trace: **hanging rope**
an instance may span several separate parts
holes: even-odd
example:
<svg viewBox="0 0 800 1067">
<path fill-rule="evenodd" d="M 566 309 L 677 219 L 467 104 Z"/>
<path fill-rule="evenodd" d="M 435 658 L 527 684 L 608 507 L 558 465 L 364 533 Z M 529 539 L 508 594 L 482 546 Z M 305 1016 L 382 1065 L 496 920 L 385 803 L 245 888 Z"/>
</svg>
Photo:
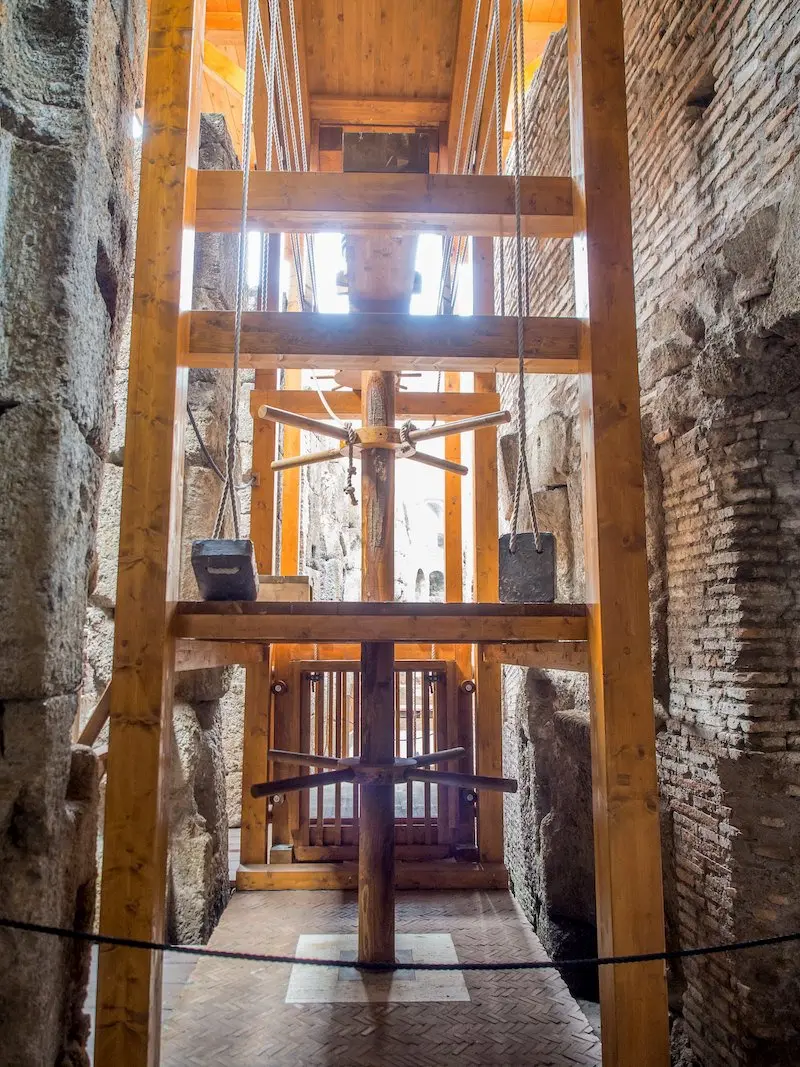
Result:
<svg viewBox="0 0 800 1067">
<path fill-rule="evenodd" d="M 347 479 L 344 489 L 344 493 L 349 497 L 352 505 L 357 506 L 358 502 L 355 489 L 353 482 L 354 476 L 357 471 L 354 461 L 354 446 L 357 441 L 357 436 L 352 424 L 348 422 L 344 427 L 348 444 L 348 456 Z"/>
<path fill-rule="evenodd" d="M 510 554 L 516 553 L 517 546 L 519 517 L 523 483 L 525 488 L 530 512 L 536 552 L 541 552 L 542 548 L 527 457 L 526 398 L 524 350 L 524 313 L 523 302 L 527 280 L 523 281 L 523 244 L 521 218 L 521 197 L 520 184 L 522 157 L 526 150 L 519 111 L 524 110 L 524 76 L 520 69 L 520 45 L 524 45 L 524 37 L 521 28 L 521 0 L 512 0 L 511 16 L 512 20 L 512 45 L 513 111 L 516 143 L 514 157 L 514 186 L 515 220 L 518 378 L 517 385 L 518 456 L 509 545 Z"/>
<path fill-rule="evenodd" d="M 238 539 L 240 535 L 239 512 L 234 483 L 237 448 L 238 426 L 238 374 L 240 358 L 242 317 L 246 285 L 247 249 L 247 217 L 248 209 L 255 67 L 257 40 L 257 28 L 260 18 L 258 4 L 251 4 L 248 9 L 248 19 L 246 43 L 245 87 L 242 122 L 243 132 L 242 144 L 243 190 L 238 253 L 234 327 L 234 343 L 227 440 L 225 479 L 213 531 L 212 538 L 219 538 L 222 532 L 227 503 L 230 503 L 234 539 Z"/>
</svg>

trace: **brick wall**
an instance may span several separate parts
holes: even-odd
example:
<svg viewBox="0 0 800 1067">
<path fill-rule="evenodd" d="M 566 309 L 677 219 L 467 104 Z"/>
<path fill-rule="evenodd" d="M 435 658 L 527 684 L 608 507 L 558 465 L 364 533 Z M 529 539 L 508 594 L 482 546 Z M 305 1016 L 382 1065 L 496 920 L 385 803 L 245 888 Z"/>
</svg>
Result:
<svg viewBox="0 0 800 1067">
<path fill-rule="evenodd" d="M 625 2 L 635 264 L 657 709 L 664 716 L 659 743 L 669 938 L 682 946 L 800 929 L 800 905 L 792 888 L 800 872 L 800 705 L 798 701 L 800 630 L 800 432 L 800 183 L 798 177 L 800 70 L 800 8 L 789 0 Z M 796 998 L 797 949 L 690 961 L 673 976 L 695 1055 L 701 1064 L 790 1064 L 800 1060 L 800 1013 Z M 580 497 L 575 488 L 576 466 L 563 442 L 576 434 L 574 388 L 552 380 L 532 379 L 528 398 L 531 456 L 543 494 L 554 475 L 553 454 L 565 453 L 559 474 L 570 491 L 568 521 L 555 529 L 577 560 L 580 554 Z M 553 38 L 529 96 L 529 172 L 569 173 L 565 39 Z M 572 310 L 568 245 L 529 243 L 533 313 L 564 314 Z M 527 877 L 518 821 L 511 820 L 508 846 L 512 873 Z M 507 709 L 507 736 L 524 745 L 518 698 Z M 512 247 L 506 242 L 506 277 Z"/>
</svg>

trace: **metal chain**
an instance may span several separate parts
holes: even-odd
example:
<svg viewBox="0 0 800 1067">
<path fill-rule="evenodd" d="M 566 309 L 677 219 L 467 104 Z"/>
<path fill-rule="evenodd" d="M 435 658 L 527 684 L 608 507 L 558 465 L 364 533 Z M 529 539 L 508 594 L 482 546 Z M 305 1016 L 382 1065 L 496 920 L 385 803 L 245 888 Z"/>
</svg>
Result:
<svg viewBox="0 0 800 1067">
<path fill-rule="evenodd" d="M 519 515 L 523 484 L 525 488 L 532 522 L 535 550 L 541 552 L 542 548 L 527 458 L 526 396 L 525 379 L 523 298 L 524 287 L 523 272 L 520 177 L 521 173 L 521 157 L 526 148 L 521 143 L 522 129 L 520 118 L 520 104 L 524 110 L 524 79 L 521 75 L 519 50 L 520 38 L 518 23 L 521 19 L 521 0 L 512 0 L 511 16 L 512 20 L 512 47 L 513 113 L 516 144 L 514 156 L 514 189 L 515 211 L 517 326 L 518 375 L 517 387 L 518 456 L 509 545 L 509 552 L 513 554 L 517 548 Z"/>
<path fill-rule="evenodd" d="M 240 224 L 235 305 L 233 359 L 228 426 L 225 479 L 211 538 L 217 538 L 221 536 L 226 508 L 226 501 L 230 501 L 234 538 L 238 539 L 240 535 L 239 514 L 234 482 L 238 429 L 238 375 L 241 346 L 242 317 L 247 278 L 247 224 L 249 189 L 251 144 L 257 37 L 257 29 L 260 19 L 258 3 L 249 6 L 246 45 L 245 86 L 242 123 L 243 131 L 243 189 Z"/>
</svg>

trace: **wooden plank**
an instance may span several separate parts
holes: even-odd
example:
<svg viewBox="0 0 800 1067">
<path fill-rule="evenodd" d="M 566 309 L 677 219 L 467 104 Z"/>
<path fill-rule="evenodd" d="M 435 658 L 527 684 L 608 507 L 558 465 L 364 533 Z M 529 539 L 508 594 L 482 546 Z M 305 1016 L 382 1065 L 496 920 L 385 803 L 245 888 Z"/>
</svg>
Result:
<svg viewBox="0 0 800 1067">
<path fill-rule="evenodd" d="M 231 642 L 177 641 L 175 653 L 175 672 L 182 672 L 220 667 L 238 664 L 242 665 L 262 663 L 268 661 L 268 651 L 264 645 L 240 642 Z"/>
<path fill-rule="evenodd" d="M 276 645 L 273 650 L 272 663 L 274 681 L 280 679 L 288 682 L 288 689 L 279 694 L 272 694 L 272 729 L 269 747 L 296 752 L 301 750 L 301 709 L 300 676 L 291 658 L 290 649 L 285 645 Z M 295 833 L 299 830 L 301 817 L 300 794 L 291 793 L 286 795 L 282 803 L 273 807 L 272 820 L 271 859 L 280 848 L 291 848 Z M 304 772 L 299 766 L 269 763 L 269 777 L 290 777 Z"/>
<path fill-rule="evenodd" d="M 339 125 L 410 127 L 436 126 L 447 119 L 450 101 L 446 98 L 392 97 L 356 97 L 331 94 L 313 94 L 310 99 L 311 118 L 326 124 Z"/>
<path fill-rule="evenodd" d="M 219 83 L 234 91 L 238 96 L 243 96 L 245 88 L 245 71 L 225 53 L 209 40 L 205 40 L 203 50 L 203 61 L 205 71 Z M 242 188 L 241 175 L 239 175 L 239 187 Z M 237 232 L 240 227 L 233 227 Z"/>
<path fill-rule="evenodd" d="M 301 472 L 300 467 L 283 471 L 280 478 L 281 508 L 280 570 L 282 575 L 296 575 L 299 569 Z M 302 430 L 291 426 L 282 426 L 284 459 L 301 455 Z M 292 391 L 297 391 L 301 383 L 301 372 L 297 370 L 287 370 L 285 377 L 287 385 Z M 277 390 L 279 397 L 282 391 Z"/>
<path fill-rule="evenodd" d="M 446 388 L 446 392 L 399 392 L 396 397 L 395 412 L 398 418 L 435 418 L 444 421 L 497 412 L 500 408 L 500 398 L 498 394 L 459 393 L 452 395 Z M 253 391 L 250 396 L 250 410 L 255 415 L 260 407 L 265 404 L 300 414 L 330 421 L 330 415 L 316 391 L 311 389 Z M 324 397 L 337 417 L 347 420 L 358 420 L 361 414 L 361 400 L 358 392 L 347 390 L 327 390 Z M 458 442 L 458 435 L 454 435 L 446 440 Z"/>
<path fill-rule="evenodd" d="M 176 636 L 212 640 L 241 640 L 268 643 L 314 643 L 370 640 L 417 643 L 423 634 L 430 642 L 447 644 L 493 642 L 584 640 L 586 636 L 586 619 L 571 611 L 572 605 L 541 605 L 556 610 L 529 614 L 502 613 L 486 615 L 431 614 L 423 609 L 430 607 L 470 608 L 475 605 L 386 605 L 412 608 L 412 614 L 365 615 L 359 611 L 322 613 L 303 615 L 252 612 L 248 608 L 348 607 L 342 604 L 276 605 L 242 604 L 212 606 L 242 610 L 208 612 L 206 603 L 183 605 L 173 624 Z M 351 609 L 363 606 L 350 604 Z"/>
<path fill-rule="evenodd" d="M 188 375 L 182 366 L 188 341 L 188 321 L 181 302 L 186 276 L 192 274 L 195 188 L 186 171 L 197 169 L 202 69 L 202 35 L 206 0 L 152 0 L 147 62 L 129 378 L 107 782 L 100 929 L 105 935 L 163 941 L 166 891 L 168 795 L 172 720 L 174 643 L 170 623 L 179 583 L 184 428 Z M 99 952 L 95 1062 L 100 1067 L 144 1067 L 157 1063 L 160 1036 L 162 954 L 104 945 Z"/>
<path fill-rule="evenodd" d="M 495 663 L 543 669 L 582 672 L 588 671 L 588 645 L 584 642 L 534 642 L 527 644 L 484 644 L 481 648 L 481 654 L 484 660 Z"/>
<path fill-rule="evenodd" d="M 583 510 L 589 645 L 595 861 L 598 950 L 601 955 L 662 952 L 665 941 L 651 656 L 629 179 L 622 7 L 620 0 L 569 0 L 568 15 L 572 169 L 576 183 L 580 231 L 574 242 L 576 308 L 582 321 L 579 388 L 582 442 Z M 600 985 L 604 1064 L 610 1067 L 666 1066 L 670 1061 L 665 965 L 657 963 L 601 968 Z"/>
<path fill-rule="evenodd" d="M 475 597 L 478 602 L 496 601 L 499 596 L 497 431 L 494 427 L 475 432 L 473 475 L 473 528 Z M 502 776 L 502 690 L 500 665 L 485 661 L 475 649 L 473 655 L 476 686 L 475 709 L 475 770 L 478 775 Z M 500 793 L 485 792 L 480 795 L 478 810 L 478 842 L 480 859 L 484 862 L 502 862 L 504 853 L 503 836 L 503 799 Z M 480 238 L 473 241 L 473 288 L 475 313 L 487 315 L 494 311 L 493 243 L 490 239 Z M 475 375 L 475 391 L 496 392 L 496 380 L 494 375 Z"/>
<path fill-rule="evenodd" d="M 462 519 L 462 489 L 460 476 L 446 471 L 444 477 L 445 502 L 444 525 L 445 601 L 461 601 L 463 597 L 463 542 Z M 491 394 L 460 394 L 460 374 L 448 372 L 445 376 L 445 398 L 460 408 L 468 397 L 485 401 Z M 461 461 L 461 444 L 460 435 L 454 434 L 445 438 L 444 453 L 446 460 L 457 463 Z"/>
<path fill-rule="evenodd" d="M 268 837 L 267 798 L 252 798 L 250 791 L 252 785 L 268 780 L 268 768 L 267 753 L 270 746 L 271 725 L 270 716 L 272 696 L 270 691 L 271 675 L 270 662 L 246 667 L 243 739 L 242 775 L 241 863 L 265 863 L 267 855 Z"/>
<path fill-rule="evenodd" d="M 509 237 L 516 233 L 513 180 L 510 176 L 389 173 L 297 173 L 258 171 L 251 173 L 248 197 L 248 220 L 251 228 L 273 232 L 345 232 L 349 234 L 391 233 L 410 234 L 423 232 Z M 523 235 L 544 238 L 570 238 L 574 233 L 571 178 L 527 176 L 520 179 Z M 241 222 L 242 172 L 205 170 L 198 172 L 198 231 L 238 232 Z M 239 93 L 238 71 L 243 77 L 241 69 L 207 41 L 207 69 Z"/>
<path fill-rule="evenodd" d="M 263 865 L 243 865 L 238 868 L 236 878 L 237 890 L 333 890 L 356 889 L 358 882 L 358 864 L 343 862 L 339 863 L 298 863 L 287 866 Z M 395 867 L 395 887 L 399 890 L 450 890 L 467 889 L 508 890 L 508 872 L 503 864 L 452 863 L 446 861 L 442 863 L 430 862 L 413 863 L 398 862 Z"/>
<path fill-rule="evenodd" d="M 242 316 L 241 366 L 268 369 L 273 367 L 321 369 L 325 366 L 363 370 L 463 370 L 479 372 L 515 372 L 517 365 L 517 318 L 489 315 L 424 317 L 390 313 L 348 314 L 249 312 Z M 573 373 L 577 367 L 578 331 L 574 318 L 525 318 L 524 335 L 527 371 L 541 373 Z M 233 312 L 197 311 L 191 313 L 191 349 L 184 362 L 193 367 L 230 367 L 233 345 Z"/>
<path fill-rule="evenodd" d="M 395 454 L 377 449 L 367 449 L 362 452 L 361 463 L 362 565 L 362 598 L 366 601 L 394 601 Z M 395 421 L 395 399 L 397 380 L 394 374 L 372 372 L 362 375 L 362 426 L 393 426 Z"/>
<path fill-rule="evenodd" d="M 110 716 L 111 704 L 111 683 L 109 680 L 90 716 L 77 737 L 77 743 L 81 745 L 92 746 L 97 739 Z"/>
<path fill-rule="evenodd" d="M 188 615 L 200 615 L 222 617 L 248 616 L 279 617 L 351 617 L 371 620 L 424 618 L 431 619 L 468 619 L 475 620 L 496 618 L 508 620 L 565 616 L 585 618 L 587 610 L 585 605 L 574 603 L 538 603 L 462 602 L 458 603 L 331 601 L 260 602 L 256 601 L 180 601 L 176 606 L 176 624 L 180 629 L 180 619 Z"/>
<path fill-rule="evenodd" d="M 235 43 L 244 46 L 244 29 L 241 11 L 217 11 L 207 10 L 205 18 L 205 36 L 220 34 L 226 34 L 235 36 Z"/>
</svg>

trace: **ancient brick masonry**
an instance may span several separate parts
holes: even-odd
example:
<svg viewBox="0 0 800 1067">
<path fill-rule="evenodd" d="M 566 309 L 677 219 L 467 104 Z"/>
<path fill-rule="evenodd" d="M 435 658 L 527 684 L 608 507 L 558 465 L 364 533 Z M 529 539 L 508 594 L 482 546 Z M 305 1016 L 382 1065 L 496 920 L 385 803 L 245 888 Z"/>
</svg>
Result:
<svg viewBox="0 0 800 1067">
<path fill-rule="evenodd" d="M 696 2 L 629 0 L 625 10 L 636 281 L 657 712 L 664 720 L 658 737 L 669 938 L 682 946 L 800 929 L 796 887 L 800 857 L 800 707 L 798 700 L 800 629 L 800 240 L 800 116 L 800 10 L 788 0 Z M 796 996 L 797 948 L 691 961 L 673 973 L 674 1004 L 682 1011 L 695 1057 L 703 1065 L 798 1063 L 800 1024 Z M 535 379 L 529 392 L 528 419 L 539 486 L 566 485 L 569 507 L 553 528 L 574 559 L 580 558 L 580 496 L 573 488 L 576 393 L 571 385 Z M 568 134 L 564 36 L 552 40 L 529 98 L 529 171 L 568 173 Z M 548 831 L 576 820 L 575 803 L 546 789 L 547 776 L 525 752 L 531 720 L 558 714 L 573 701 L 562 676 L 552 675 L 549 711 L 518 699 L 507 706 L 509 753 L 520 747 L 525 780 L 520 796 Z M 564 905 L 559 879 L 546 876 L 547 856 L 520 841 L 520 822 L 511 819 L 508 845 L 515 881 L 535 882 L 537 905 L 550 919 L 592 920 L 583 892 L 572 892 Z M 572 308 L 567 244 L 530 242 L 533 313 L 565 314 Z"/>
</svg>

